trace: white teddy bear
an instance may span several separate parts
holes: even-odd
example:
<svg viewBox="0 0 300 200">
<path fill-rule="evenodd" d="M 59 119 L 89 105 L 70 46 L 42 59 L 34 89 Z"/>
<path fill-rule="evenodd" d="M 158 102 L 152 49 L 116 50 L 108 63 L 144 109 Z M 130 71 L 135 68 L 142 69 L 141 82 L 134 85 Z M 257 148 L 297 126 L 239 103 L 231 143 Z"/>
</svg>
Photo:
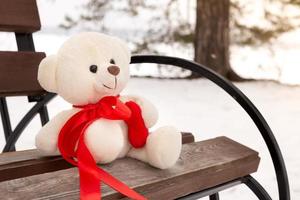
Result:
<svg viewBox="0 0 300 200">
<path fill-rule="evenodd" d="M 98 33 L 90 32 L 85 32 L 72 37 L 65 42 L 56 55 L 52 55 L 43 59 L 39 67 L 38 76 L 38 81 L 45 90 L 56 93 L 73 105 L 83 105 L 96 103 L 102 98 L 106 96 L 114 96 L 119 95 L 126 85 L 129 80 L 129 65 L 131 56 L 128 48 L 123 41 L 117 38 Z M 111 120 L 100 118 L 95 121 L 87 128 L 84 140 L 93 157 L 97 163 L 108 163 L 120 158 L 127 156 L 146 162 L 155 167 L 162 169 L 168 168 L 175 164 L 180 155 L 181 149 L 181 133 L 173 127 L 167 126 L 159 128 L 149 134 L 144 147 L 140 148 L 136 148 L 132 147 L 128 140 L 126 123 L 120 120 Z M 57 145 L 58 135 L 66 122 L 75 114 L 80 111 L 80 108 L 71 108 L 73 109 L 63 111 L 56 116 L 42 128 L 36 137 L 36 144 L 37 148 L 47 155 L 58 155 L 59 153 Z M 136 96 L 120 96 L 121 102 L 134 101 L 140 106 L 145 124 L 148 129 L 156 124 L 158 117 L 158 112 L 154 106 L 150 102 L 143 98 Z"/>
</svg>

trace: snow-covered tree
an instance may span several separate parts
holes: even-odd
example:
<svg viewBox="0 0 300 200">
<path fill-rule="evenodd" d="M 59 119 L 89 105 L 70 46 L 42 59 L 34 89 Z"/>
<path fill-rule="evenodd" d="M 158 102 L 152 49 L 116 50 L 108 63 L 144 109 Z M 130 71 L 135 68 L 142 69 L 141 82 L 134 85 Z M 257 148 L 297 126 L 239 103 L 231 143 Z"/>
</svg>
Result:
<svg viewBox="0 0 300 200">
<path fill-rule="evenodd" d="M 257 1 L 249 0 L 169 0 L 162 1 L 148 0 L 88 0 L 83 7 L 77 10 L 81 13 L 79 17 L 66 16 L 65 20 L 61 26 L 67 29 L 81 29 L 105 32 L 111 34 L 119 36 L 132 42 L 132 48 L 134 52 L 143 53 L 143 52 L 164 54 L 167 45 L 177 49 L 190 49 L 190 56 L 194 55 L 194 60 L 208 66 L 224 76 L 234 80 L 239 80 L 239 76 L 234 73 L 230 66 L 230 44 L 258 46 L 265 45 L 271 46 L 281 34 L 292 30 L 300 26 L 300 17 L 299 12 L 300 4 L 300 0 L 261 0 Z M 193 73 L 191 76 L 196 77 Z"/>
</svg>

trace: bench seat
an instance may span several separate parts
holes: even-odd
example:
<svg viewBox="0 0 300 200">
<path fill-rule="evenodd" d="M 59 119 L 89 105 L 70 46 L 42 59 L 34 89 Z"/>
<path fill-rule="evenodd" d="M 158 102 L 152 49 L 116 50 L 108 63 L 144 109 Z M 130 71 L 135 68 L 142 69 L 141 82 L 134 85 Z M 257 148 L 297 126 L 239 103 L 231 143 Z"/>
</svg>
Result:
<svg viewBox="0 0 300 200">
<path fill-rule="evenodd" d="M 260 159 L 257 152 L 230 139 L 225 137 L 218 137 L 216 138 L 192 143 L 184 144 L 180 158 L 176 165 L 170 169 L 164 170 L 155 169 L 146 164 L 133 159 L 128 158 L 120 159 L 110 164 L 102 165 L 103 170 L 104 169 L 149 199 L 173 199 L 225 183 L 247 175 L 257 171 Z M 76 167 L 67 169 L 51 172 L 0 182 L 0 192 L 3 199 L 78 199 L 79 192 L 78 173 Z M 0 172 L 3 176 L 5 166 L 13 168 L 12 162 L 20 165 L 18 169 L 22 169 L 22 165 L 26 167 L 26 160 L 21 161 L 21 157 L 13 159 L 15 153 L 17 157 L 18 152 L 0 154 Z M 121 199 L 122 195 L 105 185 L 102 185 L 103 199 Z M 41 158 L 37 159 L 38 152 L 31 150 L 31 158 L 37 162 L 48 158 Z M 6 154 L 10 154 L 10 164 L 4 164 L 3 157 Z M 56 157 L 61 163 L 65 163 L 60 157 Z M 13 173 L 19 174 L 18 170 Z M 55 165 L 55 158 L 52 164 Z M 14 161 L 19 160 L 19 162 Z"/>
</svg>

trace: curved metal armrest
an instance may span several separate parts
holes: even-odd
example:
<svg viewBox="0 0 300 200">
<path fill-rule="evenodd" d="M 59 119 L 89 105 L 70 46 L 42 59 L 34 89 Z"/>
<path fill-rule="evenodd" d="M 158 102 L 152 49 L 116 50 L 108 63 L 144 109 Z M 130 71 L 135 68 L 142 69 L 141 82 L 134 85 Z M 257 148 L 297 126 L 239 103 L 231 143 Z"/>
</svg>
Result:
<svg viewBox="0 0 300 200">
<path fill-rule="evenodd" d="M 26 114 L 17 125 L 15 129 L 14 129 L 12 133 L 9 137 L 3 149 L 3 152 L 8 152 L 13 150 L 15 144 L 21 135 L 24 130 L 31 121 L 45 105 L 46 105 L 57 95 L 53 93 L 49 93 L 44 96 L 43 100 L 42 100 L 36 103 Z"/>
<path fill-rule="evenodd" d="M 223 89 L 233 98 L 237 101 L 248 114 L 256 125 L 260 132 L 266 144 L 272 159 L 276 174 L 278 187 L 279 195 L 280 200 L 290 200 L 290 194 L 288 178 L 286 169 L 282 154 L 278 144 L 269 126 L 266 121 L 262 115 L 250 100 L 236 87 L 232 83 L 213 71 L 206 67 L 200 64 L 194 62 L 179 58 L 174 57 L 151 55 L 136 55 L 131 58 L 131 64 L 146 63 L 150 63 L 171 65 L 179 67 L 190 70 L 199 74 L 205 77 L 210 80 Z"/>
</svg>

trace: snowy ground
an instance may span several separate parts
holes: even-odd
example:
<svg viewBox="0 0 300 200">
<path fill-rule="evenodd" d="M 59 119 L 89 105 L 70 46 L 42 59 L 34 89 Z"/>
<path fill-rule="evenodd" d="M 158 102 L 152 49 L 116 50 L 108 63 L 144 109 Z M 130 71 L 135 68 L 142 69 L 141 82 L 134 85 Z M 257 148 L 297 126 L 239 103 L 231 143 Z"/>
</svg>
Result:
<svg viewBox="0 0 300 200">
<path fill-rule="evenodd" d="M 130 93 L 143 95 L 156 104 L 160 112 L 160 120 L 158 125 L 171 124 L 175 125 L 182 130 L 193 132 L 198 140 L 202 140 L 220 135 L 225 135 L 253 148 L 259 152 L 262 159 L 259 169 L 259 172 L 254 175 L 265 186 L 272 196 L 276 197 L 277 193 L 274 171 L 266 148 L 255 126 L 247 115 L 230 96 L 216 86 L 206 80 L 168 80 L 132 79 L 125 93 Z M 295 200 L 300 198 L 300 173 L 299 169 L 300 165 L 300 137 L 299 133 L 300 127 L 299 121 L 300 117 L 300 87 L 285 86 L 268 82 L 237 83 L 237 85 L 255 104 L 263 114 L 273 130 L 278 141 L 284 156 L 289 174 L 292 196 Z M 34 147 L 34 137 L 40 127 L 39 119 L 35 118 L 20 139 L 17 145 L 17 150 L 32 148 Z M 9 108 L 11 109 L 12 121 L 16 123 L 30 107 L 24 97 L 14 97 L 9 99 Z M 240 186 L 221 193 L 222 199 L 227 200 L 236 198 L 245 200 L 256 199 L 244 186 Z M 51 117 L 61 110 L 71 106 L 59 98 L 57 98 L 48 105 Z M 2 148 L 4 138 L 0 133 L 0 145 Z"/>
</svg>

